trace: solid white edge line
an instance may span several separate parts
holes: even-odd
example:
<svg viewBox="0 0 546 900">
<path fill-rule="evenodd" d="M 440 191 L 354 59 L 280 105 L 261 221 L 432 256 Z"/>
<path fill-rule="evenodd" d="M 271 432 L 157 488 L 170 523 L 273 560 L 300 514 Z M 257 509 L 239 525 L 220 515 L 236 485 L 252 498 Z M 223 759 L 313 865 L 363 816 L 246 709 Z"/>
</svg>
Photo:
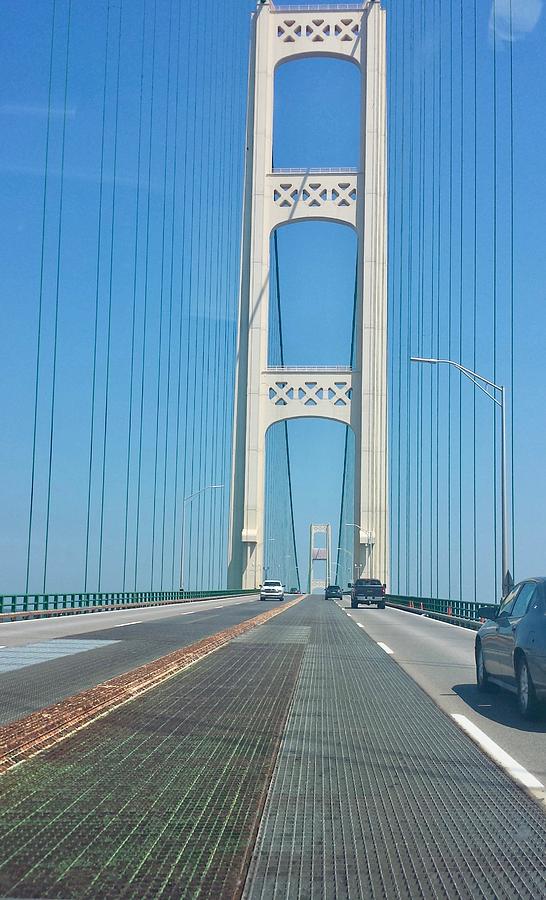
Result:
<svg viewBox="0 0 546 900">
<path fill-rule="evenodd" d="M 544 785 L 533 775 L 524 768 L 464 715 L 453 713 L 452 717 L 457 723 L 481 748 L 488 755 L 504 769 L 514 779 L 529 788 L 544 789 Z"/>
<path fill-rule="evenodd" d="M 142 619 L 138 621 L 130 622 L 119 624 L 112 626 L 116 628 L 129 626 L 131 625 L 142 624 Z"/>
<path fill-rule="evenodd" d="M 384 650 L 384 652 L 390 655 L 394 655 L 394 651 L 384 643 L 379 641 L 376 644 Z"/>
</svg>

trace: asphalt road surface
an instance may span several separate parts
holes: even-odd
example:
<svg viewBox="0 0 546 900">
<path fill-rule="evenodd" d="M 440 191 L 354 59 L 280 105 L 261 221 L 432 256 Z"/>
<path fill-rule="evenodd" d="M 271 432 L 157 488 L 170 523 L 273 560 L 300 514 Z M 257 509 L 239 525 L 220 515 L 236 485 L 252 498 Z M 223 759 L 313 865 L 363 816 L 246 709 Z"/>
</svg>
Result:
<svg viewBox="0 0 546 900">
<path fill-rule="evenodd" d="M 527 722 L 519 715 L 515 695 L 497 689 L 490 693 L 480 693 L 476 688 L 474 653 L 475 632 L 425 617 L 390 608 L 379 610 L 372 606 L 351 610 L 348 597 L 338 603 L 356 623 L 376 642 L 384 645 L 385 652 L 392 651 L 392 657 L 425 691 L 447 713 L 464 715 L 546 787 L 546 712 L 535 722 Z"/>
<path fill-rule="evenodd" d="M 264 603 L 251 596 L 243 598 L 224 598 L 173 605 L 5 623 L 0 625 L 0 724 L 15 720 L 183 647 L 258 615 L 279 602 L 275 601 Z"/>
</svg>

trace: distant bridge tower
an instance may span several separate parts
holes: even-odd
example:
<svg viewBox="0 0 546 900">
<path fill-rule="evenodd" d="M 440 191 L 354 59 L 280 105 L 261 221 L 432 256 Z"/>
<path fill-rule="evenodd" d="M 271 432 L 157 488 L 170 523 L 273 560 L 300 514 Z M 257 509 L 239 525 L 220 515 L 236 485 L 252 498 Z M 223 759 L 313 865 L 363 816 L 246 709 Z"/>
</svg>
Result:
<svg viewBox="0 0 546 900">
<path fill-rule="evenodd" d="M 251 588 L 261 581 L 264 558 L 265 442 L 267 429 L 285 418 L 317 417 L 339 421 L 352 428 L 356 436 L 355 487 L 355 512 L 354 561 L 359 571 L 388 583 L 386 333 L 387 305 L 386 153 L 386 15 L 379 2 L 370 1 L 360 8 L 276 8 L 267 2 L 259 4 L 253 18 L 249 87 L 243 228 L 229 548 L 229 586 Z M 354 369 L 268 369 L 268 316 L 270 273 L 270 238 L 274 229 L 293 221 L 318 219 L 344 223 L 356 230 L 358 241 L 355 355 Z M 359 171 L 276 171 L 272 168 L 274 71 L 280 63 L 311 56 L 329 56 L 351 61 L 361 69 L 361 143 Z"/>
<path fill-rule="evenodd" d="M 331 542 L 331 528 L 330 524 L 317 525 L 311 523 L 310 530 L 309 578 L 309 593 L 314 593 L 317 588 L 323 589 L 327 586 L 332 583 Z M 324 577 L 315 577 L 316 563 L 325 561 L 325 572 Z M 318 535 L 325 535 L 324 539 L 320 538 L 317 540 Z"/>
</svg>

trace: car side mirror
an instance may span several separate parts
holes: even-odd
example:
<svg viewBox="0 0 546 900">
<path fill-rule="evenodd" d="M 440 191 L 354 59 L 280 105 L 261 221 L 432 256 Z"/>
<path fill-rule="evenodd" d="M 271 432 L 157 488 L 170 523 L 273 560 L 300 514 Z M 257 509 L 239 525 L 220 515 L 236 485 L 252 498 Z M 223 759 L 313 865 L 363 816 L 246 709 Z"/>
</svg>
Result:
<svg viewBox="0 0 546 900">
<path fill-rule="evenodd" d="M 485 619 L 493 621 L 498 617 L 498 609 L 491 607 L 486 606 L 478 608 L 477 613 L 478 618 Z"/>
<path fill-rule="evenodd" d="M 258 587 L 261 588 L 262 586 L 261 582 Z"/>
<path fill-rule="evenodd" d="M 352 588 L 353 587 L 353 583 L 348 583 L 348 588 Z"/>
</svg>

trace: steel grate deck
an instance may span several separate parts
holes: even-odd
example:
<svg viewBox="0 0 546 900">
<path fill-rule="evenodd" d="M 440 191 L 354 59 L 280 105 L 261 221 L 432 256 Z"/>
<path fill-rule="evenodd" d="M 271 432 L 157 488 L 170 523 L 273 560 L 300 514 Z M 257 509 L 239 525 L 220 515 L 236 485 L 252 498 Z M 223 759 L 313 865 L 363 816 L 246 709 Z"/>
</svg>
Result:
<svg viewBox="0 0 546 900">
<path fill-rule="evenodd" d="M 0 777 L 0 895 L 10 897 L 115 898 L 198 897 L 232 897 L 240 889 L 302 655 L 302 645 L 244 645 L 233 642 L 142 697 L 118 709 L 34 759 Z M 267 625 L 261 627 L 267 639 Z"/>
<path fill-rule="evenodd" d="M 282 623 L 311 629 L 261 825 L 244 894 L 247 900 L 308 897 L 331 898 L 537 898 L 546 896 L 546 819 L 539 807 L 475 747 L 398 666 L 334 604 L 310 598 L 293 611 Z"/>
</svg>

